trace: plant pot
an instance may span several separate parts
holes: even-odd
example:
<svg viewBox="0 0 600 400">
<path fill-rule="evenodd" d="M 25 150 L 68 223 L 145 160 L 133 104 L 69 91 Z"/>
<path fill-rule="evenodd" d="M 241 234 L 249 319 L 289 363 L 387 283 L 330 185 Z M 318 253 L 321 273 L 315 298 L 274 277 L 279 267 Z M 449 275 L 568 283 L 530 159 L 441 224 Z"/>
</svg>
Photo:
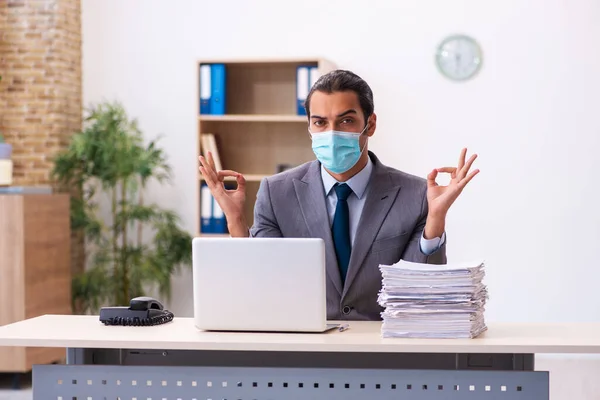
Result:
<svg viewBox="0 0 600 400">
<path fill-rule="evenodd" d="M 7 160 L 11 158 L 12 150 L 12 145 L 11 145 L 7 143 L 0 143 L 0 160 L 5 159 L 3 160 Z"/>
<path fill-rule="evenodd" d="M 13 165 L 12 160 L 0 159 L 0 186 L 11 186 L 13 179 Z"/>
</svg>

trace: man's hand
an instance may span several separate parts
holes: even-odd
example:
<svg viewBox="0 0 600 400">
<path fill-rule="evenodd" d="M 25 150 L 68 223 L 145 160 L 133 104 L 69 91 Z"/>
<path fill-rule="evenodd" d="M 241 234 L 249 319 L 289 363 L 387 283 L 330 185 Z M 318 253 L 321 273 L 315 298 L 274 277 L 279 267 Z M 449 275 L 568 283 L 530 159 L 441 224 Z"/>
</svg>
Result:
<svg viewBox="0 0 600 400">
<path fill-rule="evenodd" d="M 445 220 L 448 210 L 472 178 L 480 172 L 477 168 L 469 173 L 470 168 L 477 157 L 477 154 L 471 156 L 467 162 L 465 162 L 467 148 L 462 149 L 457 167 L 446 167 L 434 169 L 427 177 L 427 185 L 428 215 L 424 235 L 427 240 L 436 237 L 440 237 L 443 233 L 445 229 Z M 439 173 L 447 173 L 451 174 L 451 182 L 446 186 L 441 186 L 437 184 L 435 180 Z"/>
<path fill-rule="evenodd" d="M 247 223 L 244 214 L 244 207 L 246 198 L 245 187 L 246 181 L 242 174 L 229 170 L 216 171 L 214 160 L 210 151 L 206 160 L 203 156 L 199 157 L 200 165 L 199 170 L 207 184 L 213 196 L 219 205 L 226 217 L 230 234 L 234 237 L 246 237 L 249 235 Z M 236 177 L 237 188 L 233 190 L 226 189 L 223 183 L 224 179 L 229 176 Z"/>
</svg>

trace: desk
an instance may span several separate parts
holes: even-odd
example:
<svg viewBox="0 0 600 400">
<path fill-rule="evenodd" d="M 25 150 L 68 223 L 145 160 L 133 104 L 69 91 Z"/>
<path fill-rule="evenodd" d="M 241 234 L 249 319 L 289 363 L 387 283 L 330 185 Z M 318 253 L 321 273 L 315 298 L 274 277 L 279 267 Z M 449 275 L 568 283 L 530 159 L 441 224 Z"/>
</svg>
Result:
<svg viewBox="0 0 600 400">
<path fill-rule="evenodd" d="M 170 323 L 153 327 L 102 326 L 97 316 L 46 315 L 0 327 L 0 346 L 58 347 L 67 349 L 67 365 L 35 365 L 33 369 L 33 399 L 195 399 L 199 400 L 236 399 L 459 399 L 549 399 L 549 372 L 534 371 L 534 355 L 542 353 L 600 353 L 600 324 L 489 324 L 489 330 L 477 339 L 381 339 L 379 322 L 350 322 L 350 328 L 345 332 L 331 331 L 323 334 L 202 332 L 196 329 L 191 318 L 176 318 Z"/>
</svg>

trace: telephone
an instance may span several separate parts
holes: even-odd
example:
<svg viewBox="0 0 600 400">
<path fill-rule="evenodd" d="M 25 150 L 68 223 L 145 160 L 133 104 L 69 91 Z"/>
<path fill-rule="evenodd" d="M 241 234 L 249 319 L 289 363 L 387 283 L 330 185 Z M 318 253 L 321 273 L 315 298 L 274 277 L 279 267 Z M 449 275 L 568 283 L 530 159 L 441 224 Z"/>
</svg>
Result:
<svg viewBox="0 0 600 400">
<path fill-rule="evenodd" d="M 162 304 L 158 301 L 150 297 L 143 296 L 131 299 L 129 307 L 124 306 L 110 307 L 104 307 L 100 309 L 100 321 L 106 325 L 141 326 L 150 326 L 164 324 L 173 320 L 174 316 L 172 312 L 165 310 Z"/>
</svg>

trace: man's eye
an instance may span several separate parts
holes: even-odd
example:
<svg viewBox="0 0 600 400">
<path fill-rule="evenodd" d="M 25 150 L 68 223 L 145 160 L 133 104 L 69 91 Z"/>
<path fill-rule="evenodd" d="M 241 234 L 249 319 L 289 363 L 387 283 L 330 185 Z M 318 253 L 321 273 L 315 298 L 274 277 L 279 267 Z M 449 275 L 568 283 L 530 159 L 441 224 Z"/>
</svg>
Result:
<svg viewBox="0 0 600 400">
<path fill-rule="evenodd" d="M 319 126 L 324 122 L 320 120 L 316 120 L 318 121 L 314 121 L 314 125 Z"/>
<path fill-rule="evenodd" d="M 341 122 L 347 124 L 354 122 L 353 121 L 353 119 L 349 118 L 345 119 Z"/>
</svg>

